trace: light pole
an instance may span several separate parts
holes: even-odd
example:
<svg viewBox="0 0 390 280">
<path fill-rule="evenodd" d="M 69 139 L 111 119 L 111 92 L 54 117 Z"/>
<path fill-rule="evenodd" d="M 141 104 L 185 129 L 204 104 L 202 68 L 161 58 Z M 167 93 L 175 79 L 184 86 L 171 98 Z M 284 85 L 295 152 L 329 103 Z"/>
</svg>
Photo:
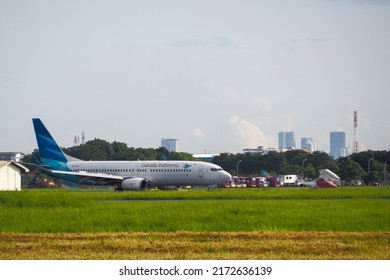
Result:
<svg viewBox="0 0 390 280">
<path fill-rule="evenodd" d="M 386 159 L 386 160 L 384 164 L 384 183 L 383 181 L 384 185 L 387 185 L 387 167 L 386 169 L 387 162 L 390 158 Z"/>
<path fill-rule="evenodd" d="M 304 176 L 304 164 L 306 160 L 307 162 L 307 159 L 304 159 L 302 162 L 302 180 Z"/>
<path fill-rule="evenodd" d="M 370 158 L 368 162 L 368 174 L 370 171 L 370 163 L 373 159 L 374 158 Z"/>
<path fill-rule="evenodd" d="M 374 158 L 370 158 L 368 162 L 368 171 L 367 176 L 368 174 L 368 179 L 371 180 L 370 171 L 370 164 L 373 159 Z"/>
<path fill-rule="evenodd" d="M 238 171 L 238 166 L 241 161 L 242 163 L 242 160 L 239 160 L 237 163 L 236 167 L 237 171 L 236 174 L 237 172 L 237 178 L 239 176 Z"/>
</svg>

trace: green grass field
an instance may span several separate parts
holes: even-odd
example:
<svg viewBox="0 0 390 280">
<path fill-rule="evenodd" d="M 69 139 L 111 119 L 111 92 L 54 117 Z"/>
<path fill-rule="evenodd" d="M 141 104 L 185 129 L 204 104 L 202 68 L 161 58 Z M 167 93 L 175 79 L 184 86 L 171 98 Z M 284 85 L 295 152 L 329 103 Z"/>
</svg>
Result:
<svg viewBox="0 0 390 280">
<path fill-rule="evenodd" d="M 18 192 L 0 192 L 0 232 L 51 233 L 74 232 L 156 232 L 191 231 L 349 231 L 355 232 L 370 231 L 390 231 L 390 187 L 345 187 L 333 189 L 284 188 L 262 189 L 218 189 L 208 192 L 203 189 L 195 189 L 183 191 L 152 191 L 115 193 L 111 191 L 71 190 L 34 190 Z"/>
<path fill-rule="evenodd" d="M 193 189 L 181 191 L 149 191 L 116 193 L 109 190 L 30 190 L 19 192 L 0 192 L 0 259 L 226 259 L 390 259 L 390 187 L 342 187 L 334 189 L 281 188 L 257 189 L 216 189 L 210 192 L 203 189 Z"/>
</svg>

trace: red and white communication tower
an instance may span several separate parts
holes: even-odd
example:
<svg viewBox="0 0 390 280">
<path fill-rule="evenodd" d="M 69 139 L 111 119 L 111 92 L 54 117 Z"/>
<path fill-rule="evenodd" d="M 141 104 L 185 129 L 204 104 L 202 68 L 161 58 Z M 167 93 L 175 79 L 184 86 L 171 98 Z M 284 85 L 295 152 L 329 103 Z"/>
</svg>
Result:
<svg viewBox="0 0 390 280">
<path fill-rule="evenodd" d="M 359 144 L 357 136 L 357 111 L 354 111 L 354 122 L 353 139 L 353 151 L 351 152 L 355 153 L 358 153 L 359 151 Z"/>
</svg>

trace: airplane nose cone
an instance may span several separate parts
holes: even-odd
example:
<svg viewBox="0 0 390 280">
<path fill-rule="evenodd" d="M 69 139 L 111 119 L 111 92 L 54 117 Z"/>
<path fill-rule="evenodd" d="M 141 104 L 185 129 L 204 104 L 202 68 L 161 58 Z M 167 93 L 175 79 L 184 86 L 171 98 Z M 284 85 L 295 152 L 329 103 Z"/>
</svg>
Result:
<svg viewBox="0 0 390 280">
<path fill-rule="evenodd" d="M 229 180 L 231 177 L 231 176 L 228 172 L 224 171 L 223 171 L 221 175 L 221 179 L 223 179 L 225 181 Z"/>
</svg>

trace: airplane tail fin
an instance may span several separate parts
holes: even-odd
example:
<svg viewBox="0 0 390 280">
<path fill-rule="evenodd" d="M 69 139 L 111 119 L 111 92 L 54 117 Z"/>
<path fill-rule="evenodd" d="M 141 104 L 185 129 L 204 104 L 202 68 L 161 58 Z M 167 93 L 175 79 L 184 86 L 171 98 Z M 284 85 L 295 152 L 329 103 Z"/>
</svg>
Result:
<svg viewBox="0 0 390 280">
<path fill-rule="evenodd" d="M 55 169 L 60 165 L 64 164 L 70 160 L 75 160 L 75 159 L 65 154 L 56 142 L 39 118 L 33 118 L 33 123 L 36 136 L 37 143 L 41 158 L 42 163 L 52 166 Z"/>
</svg>

